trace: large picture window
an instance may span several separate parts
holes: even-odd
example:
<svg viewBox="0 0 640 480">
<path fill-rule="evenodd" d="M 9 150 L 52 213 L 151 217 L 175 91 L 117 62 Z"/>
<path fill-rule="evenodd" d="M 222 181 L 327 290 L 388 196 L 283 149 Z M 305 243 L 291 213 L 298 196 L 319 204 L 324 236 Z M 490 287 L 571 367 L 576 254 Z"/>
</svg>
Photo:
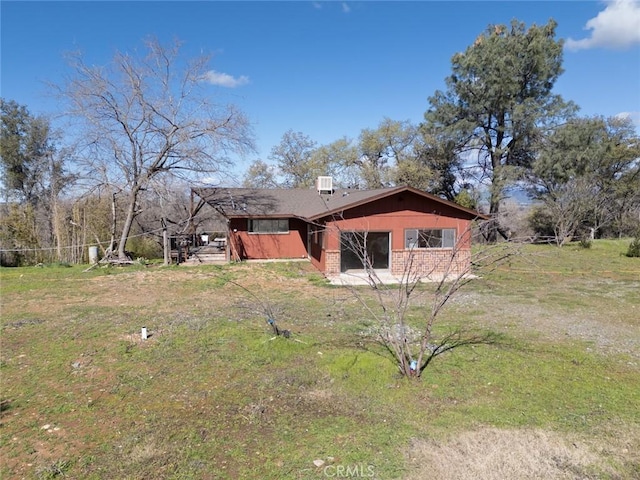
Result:
<svg viewBox="0 0 640 480">
<path fill-rule="evenodd" d="M 341 232 L 341 272 L 345 272 L 352 269 L 359 270 L 365 269 L 370 267 L 374 269 L 388 269 L 390 264 L 389 258 L 390 250 L 390 232 L 365 232 L 349 231 L 347 232 Z"/>
<path fill-rule="evenodd" d="M 289 219 L 249 219 L 248 224 L 248 231 L 252 233 L 289 233 Z"/>
<path fill-rule="evenodd" d="M 407 229 L 405 232 L 405 249 L 426 248 L 454 248 L 456 240 L 456 229 Z"/>
</svg>

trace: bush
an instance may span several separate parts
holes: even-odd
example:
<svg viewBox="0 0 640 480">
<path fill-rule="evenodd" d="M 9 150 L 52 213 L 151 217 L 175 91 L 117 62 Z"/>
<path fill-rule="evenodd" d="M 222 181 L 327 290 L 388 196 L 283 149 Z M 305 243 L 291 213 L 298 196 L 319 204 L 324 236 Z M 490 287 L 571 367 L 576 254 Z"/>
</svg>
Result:
<svg viewBox="0 0 640 480">
<path fill-rule="evenodd" d="M 146 237 L 134 237 L 127 240 L 126 250 L 131 253 L 131 257 L 135 259 L 141 257 L 149 259 L 163 258 L 163 253 L 162 246 L 152 238 Z"/>
<path fill-rule="evenodd" d="M 554 221 L 552 216 L 543 206 L 534 206 L 531 210 L 528 220 L 529 227 L 532 229 L 537 237 L 546 238 L 555 237 Z"/>
<path fill-rule="evenodd" d="M 587 237 L 584 237 L 580 240 L 579 245 L 580 247 L 584 249 L 590 249 L 592 246 L 592 241 L 591 239 Z"/>
<path fill-rule="evenodd" d="M 640 232 L 636 237 L 630 244 L 627 251 L 626 256 L 629 257 L 633 257 L 637 258 L 640 257 Z"/>
</svg>

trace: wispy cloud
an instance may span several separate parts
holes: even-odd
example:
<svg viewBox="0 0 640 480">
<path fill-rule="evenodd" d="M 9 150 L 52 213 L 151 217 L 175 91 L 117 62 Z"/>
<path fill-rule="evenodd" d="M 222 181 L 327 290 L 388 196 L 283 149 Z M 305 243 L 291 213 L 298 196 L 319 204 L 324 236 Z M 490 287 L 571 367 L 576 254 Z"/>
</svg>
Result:
<svg viewBox="0 0 640 480">
<path fill-rule="evenodd" d="M 565 47 L 570 50 L 576 50 L 600 47 L 604 48 L 619 49 L 627 48 L 635 44 L 640 44 L 640 0 L 611 0 L 604 10 L 586 23 L 585 30 L 592 30 L 588 38 L 577 40 L 570 38 L 566 41 Z"/>
<path fill-rule="evenodd" d="M 343 13 L 347 14 L 351 12 L 351 8 L 347 2 L 340 2 L 340 7 Z M 317 10 L 321 10 L 326 2 L 318 1 L 314 1 L 310 4 Z M 335 2 L 336 5 L 339 2 Z M 331 3 L 335 3 L 333 2 L 328 2 Z"/>
<path fill-rule="evenodd" d="M 640 111 L 633 111 L 629 112 L 624 112 L 618 113 L 615 117 L 623 119 L 629 118 L 636 126 L 636 127 L 640 128 Z"/>
<path fill-rule="evenodd" d="M 203 76 L 203 80 L 214 85 L 220 86 L 228 88 L 235 88 L 249 83 L 249 77 L 246 76 L 234 77 L 231 75 L 224 73 L 218 72 L 214 70 L 208 70 Z"/>
</svg>

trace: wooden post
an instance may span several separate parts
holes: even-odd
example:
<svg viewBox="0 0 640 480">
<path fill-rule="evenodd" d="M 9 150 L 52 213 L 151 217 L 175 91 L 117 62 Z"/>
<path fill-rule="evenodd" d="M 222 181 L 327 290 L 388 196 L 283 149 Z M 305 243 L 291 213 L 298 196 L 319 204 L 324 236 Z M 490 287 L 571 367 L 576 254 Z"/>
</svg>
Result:
<svg viewBox="0 0 640 480">
<path fill-rule="evenodd" d="M 195 234 L 194 229 L 194 224 L 193 220 L 194 214 L 194 193 L 193 189 L 191 189 L 190 196 L 190 207 L 189 211 L 188 228 L 188 233 L 191 235 Z"/>
<path fill-rule="evenodd" d="M 164 218 L 162 218 L 161 221 L 163 231 L 162 236 L 163 234 L 163 245 L 164 261 L 164 265 L 167 266 L 171 264 L 171 256 L 170 247 L 167 229 L 166 222 Z"/>
</svg>

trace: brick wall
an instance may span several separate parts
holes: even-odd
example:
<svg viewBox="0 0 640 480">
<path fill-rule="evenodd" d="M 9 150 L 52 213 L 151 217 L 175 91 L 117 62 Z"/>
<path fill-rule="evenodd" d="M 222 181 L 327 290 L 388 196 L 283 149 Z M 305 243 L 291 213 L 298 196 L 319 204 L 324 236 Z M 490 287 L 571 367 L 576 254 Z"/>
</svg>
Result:
<svg viewBox="0 0 640 480">
<path fill-rule="evenodd" d="M 325 274 L 329 277 L 339 276 L 341 271 L 340 256 L 340 250 L 326 250 L 325 253 L 326 257 L 325 270 Z"/>
<path fill-rule="evenodd" d="M 414 250 L 392 250 L 391 267 L 393 275 L 399 276 L 409 270 L 412 275 L 417 275 L 421 277 L 433 276 L 438 277 L 445 274 L 456 276 L 468 272 L 470 266 L 471 254 L 470 250 L 466 249 L 462 249 L 454 251 L 449 249 L 418 249 Z"/>
<path fill-rule="evenodd" d="M 469 249 L 462 249 L 455 251 L 448 249 L 426 249 L 424 250 L 393 250 L 391 254 L 391 273 L 395 276 L 402 276 L 409 267 L 412 275 L 417 275 L 421 277 L 431 276 L 437 278 L 445 274 L 455 276 L 469 272 L 471 253 Z M 330 278 L 339 276 L 341 272 L 340 250 L 326 250 L 325 275 Z"/>
</svg>

